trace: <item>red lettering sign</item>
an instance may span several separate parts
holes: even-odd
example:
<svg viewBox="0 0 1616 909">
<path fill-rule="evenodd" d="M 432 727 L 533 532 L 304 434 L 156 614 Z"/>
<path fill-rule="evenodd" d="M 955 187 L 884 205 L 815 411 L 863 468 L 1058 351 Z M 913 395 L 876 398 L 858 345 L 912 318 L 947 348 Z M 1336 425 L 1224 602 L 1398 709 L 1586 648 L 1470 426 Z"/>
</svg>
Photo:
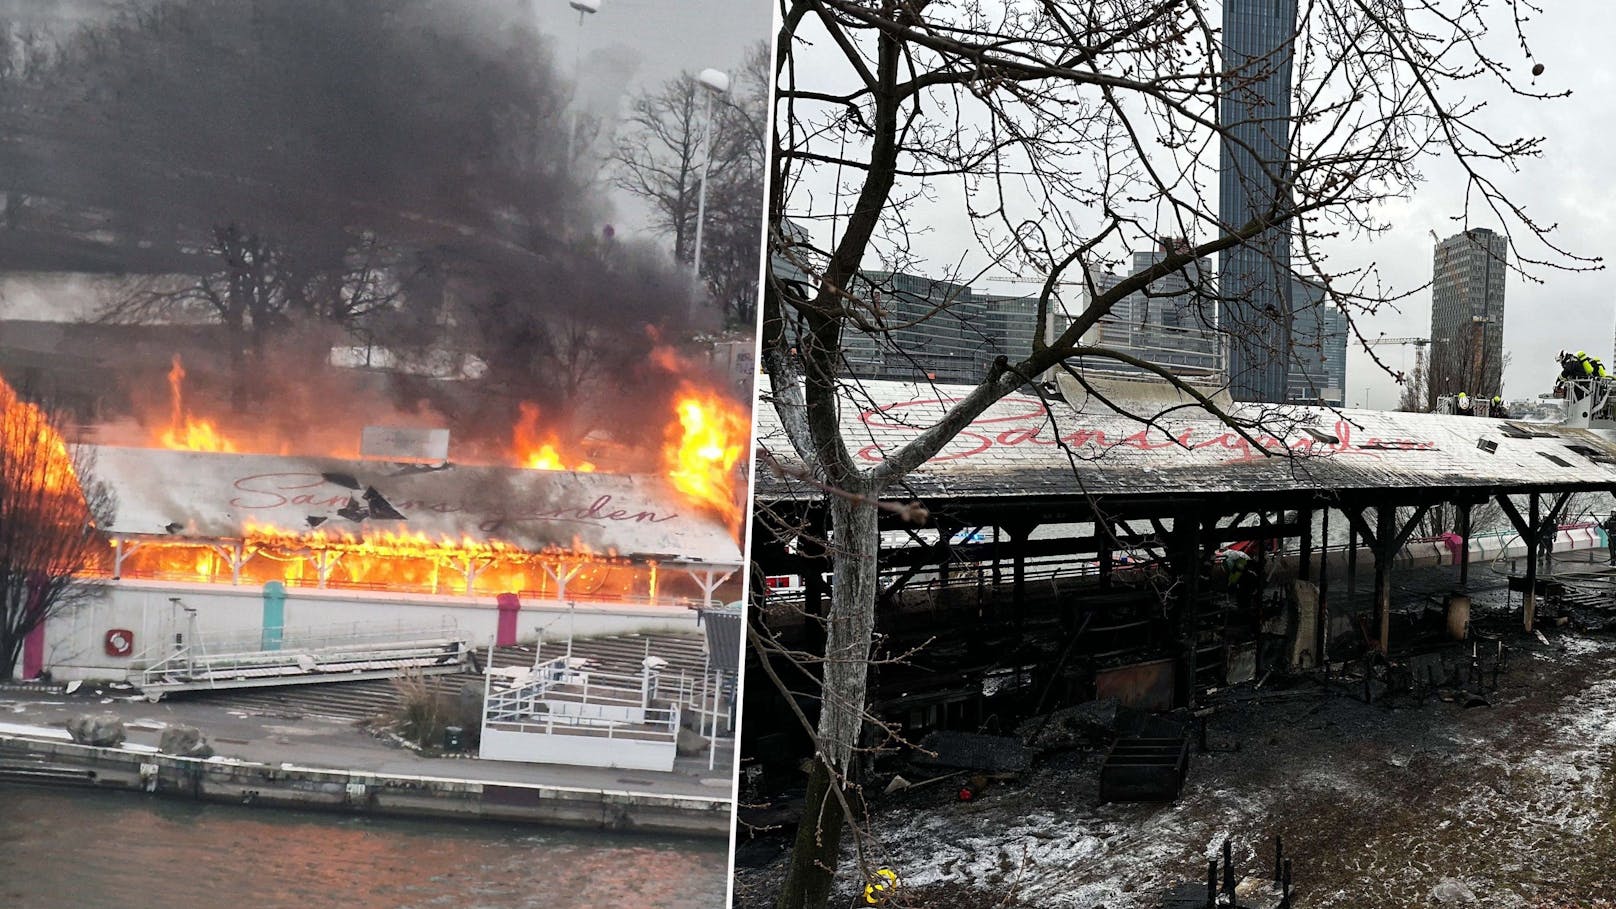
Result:
<svg viewBox="0 0 1616 909">
<path fill-rule="evenodd" d="M 610 522 L 659 524 L 680 517 L 679 512 L 663 513 L 649 509 L 620 505 L 611 494 L 600 494 L 586 505 L 576 502 L 557 505 L 548 503 L 542 508 L 529 511 L 512 510 L 521 503 L 504 502 L 492 505 L 443 500 L 389 500 L 391 504 L 408 518 L 411 513 L 426 512 L 441 515 L 476 512 L 491 516 L 478 525 L 486 532 L 519 523 L 569 523 L 600 525 Z M 354 494 L 344 488 L 331 485 L 320 473 L 269 473 L 238 478 L 232 486 L 238 494 L 229 500 L 229 505 L 235 508 L 259 512 L 287 509 L 310 510 L 342 508 Z"/>
<path fill-rule="evenodd" d="M 1057 426 L 1045 404 L 1037 399 L 1011 397 L 1000 400 L 998 409 L 1010 408 L 1011 413 L 980 417 L 959 433 L 954 442 L 932 459 L 938 461 L 969 459 L 995 448 L 1017 449 L 1029 446 L 1108 450 L 1119 448 L 1145 452 L 1169 450 L 1192 451 L 1216 450 L 1230 453 L 1218 462 L 1225 465 L 1251 463 L 1286 453 L 1326 456 L 1345 455 L 1379 457 L 1383 451 L 1435 450 L 1435 442 L 1415 439 L 1384 439 L 1372 436 L 1361 442 L 1355 442 L 1351 423 L 1338 419 L 1332 430 L 1335 441 L 1323 441 L 1305 432 L 1289 440 L 1259 430 L 1242 433 L 1229 429 L 1203 435 L 1206 430 L 1196 427 L 1146 427 L 1119 439 L 1109 438 L 1103 429 L 1080 427 L 1056 436 Z M 930 415 L 958 402 L 959 398 L 938 398 L 892 404 L 862 412 L 860 421 L 872 428 L 918 435 L 930 423 Z M 869 444 L 857 452 L 862 461 L 879 462 L 884 458 L 879 444 Z M 913 421 L 902 418 L 910 408 L 930 408 L 927 419 Z"/>
</svg>

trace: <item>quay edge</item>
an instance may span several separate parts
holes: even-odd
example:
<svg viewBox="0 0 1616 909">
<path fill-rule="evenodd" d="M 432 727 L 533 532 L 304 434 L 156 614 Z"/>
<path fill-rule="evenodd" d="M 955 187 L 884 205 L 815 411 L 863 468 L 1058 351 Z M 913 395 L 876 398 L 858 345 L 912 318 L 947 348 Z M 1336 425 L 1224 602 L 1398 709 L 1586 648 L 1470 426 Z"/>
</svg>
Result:
<svg viewBox="0 0 1616 909">
<path fill-rule="evenodd" d="M 0 734 L 0 781 L 39 782 L 83 788 L 132 791 L 211 802 L 309 810 L 329 810 L 362 815 L 483 820 L 619 832 L 729 838 L 733 803 L 731 799 L 394 774 L 182 757 Z"/>
</svg>

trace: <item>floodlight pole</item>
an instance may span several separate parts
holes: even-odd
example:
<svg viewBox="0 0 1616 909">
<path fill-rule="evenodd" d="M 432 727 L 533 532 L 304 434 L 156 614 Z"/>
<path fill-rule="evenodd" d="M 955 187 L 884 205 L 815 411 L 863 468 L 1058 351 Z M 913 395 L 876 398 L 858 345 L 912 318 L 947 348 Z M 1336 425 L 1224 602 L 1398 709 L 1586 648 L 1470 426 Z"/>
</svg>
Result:
<svg viewBox="0 0 1616 909">
<path fill-rule="evenodd" d="M 701 267 L 706 185 L 711 161 L 711 134 L 712 104 L 714 96 L 726 94 L 729 88 L 729 77 L 724 72 L 714 69 L 705 69 L 697 76 L 697 84 L 706 90 L 703 123 L 703 160 L 699 180 L 697 218 L 692 273 L 699 283 L 701 276 Z"/>
</svg>

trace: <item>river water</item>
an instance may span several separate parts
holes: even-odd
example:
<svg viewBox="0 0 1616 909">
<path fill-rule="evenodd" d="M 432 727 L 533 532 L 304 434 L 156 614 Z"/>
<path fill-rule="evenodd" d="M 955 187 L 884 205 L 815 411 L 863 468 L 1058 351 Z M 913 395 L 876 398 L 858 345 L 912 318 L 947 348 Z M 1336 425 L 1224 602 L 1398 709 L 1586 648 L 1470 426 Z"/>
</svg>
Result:
<svg viewBox="0 0 1616 909">
<path fill-rule="evenodd" d="M 322 909 L 410 909 L 430 907 L 469 909 L 575 906 L 713 909 L 724 905 L 727 877 L 727 844 L 721 841 L 588 833 L 524 826 L 369 818 L 186 802 L 128 793 L 0 786 L 0 906 L 33 909 Z"/>
</svg>

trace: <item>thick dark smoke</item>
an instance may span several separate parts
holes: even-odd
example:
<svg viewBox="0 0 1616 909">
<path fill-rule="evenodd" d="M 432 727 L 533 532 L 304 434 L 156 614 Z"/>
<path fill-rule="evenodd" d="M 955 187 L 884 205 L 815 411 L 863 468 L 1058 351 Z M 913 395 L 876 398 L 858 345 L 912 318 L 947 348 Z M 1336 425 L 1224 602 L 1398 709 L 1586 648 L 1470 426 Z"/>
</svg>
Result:
<svg viewBox="0 0 1616 909">
<path fill-rule="evenodd" d="M 110 6 L 85 0 L 53 5 L 61 15 L 0 23 L 0 134 L 0 191 L 5 192 L 0 267 L 187 275 L 186 282 L 133 291 L 107 315 L 128 320 L 208 319 L 223 326 L 226 350 L 189 351 L 198 362 L 220 361 L 231 393 L 209 390 L 243 415 L 261 420 L 294 409 L 361 425 L 386 409 L 394 420 L 441 420 L 466 439 L 507 438 L 520 401 L 535 401 L 567 436 L 605 430 L 632 444 L 658 442 L 677 380 L 652 364 L 653 340 L 685 334 L 693 283 L 657 250 L 613 237 L 596 161 L 586 158 L 588 117 L 575 122 L 567 106 L 572 91 L 540 35 L 445 0 L 166 0 Z M 367 380 L 322 365 L 328 345 L 362 344 L 421 359 L 447 352 L 487 364 L 483 378 L 458 382 L 394 379 L 384 408 Z M 87 17 L 68 34 L 41 39 L 37 27 Z"/>
</svg>

